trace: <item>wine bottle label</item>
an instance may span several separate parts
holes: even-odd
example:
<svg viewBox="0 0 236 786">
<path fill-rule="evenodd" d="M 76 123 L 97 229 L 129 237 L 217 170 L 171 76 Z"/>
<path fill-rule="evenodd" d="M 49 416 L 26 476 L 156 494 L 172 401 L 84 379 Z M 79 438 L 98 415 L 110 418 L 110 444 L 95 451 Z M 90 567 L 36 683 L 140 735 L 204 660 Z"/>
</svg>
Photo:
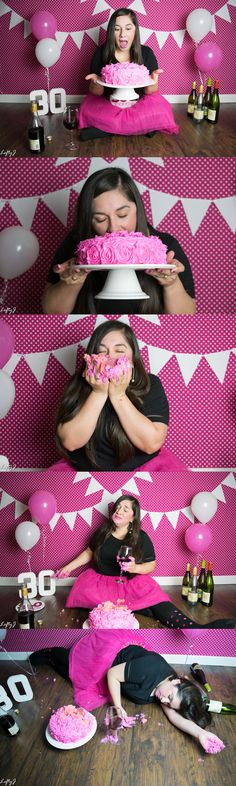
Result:
<svg viewBox="0 0 236 786">
<path fill-rule="evenodd" d="M 211 700 L 210 699 L 208 706 L 208 710 L 211 712 L 220 713 L 222 709 L 222 705 L 223 706 L 221 701 Z"/>
<path fill-rule="evenodd" d="M 202 596 L 202 601 L 206 603 L 209 603 L 210 601 L 211 596 L 210 592 L 203 591 Z"/>
<path fill-rule="evenodd" d="M 199 120 L 203 119 L 204 115 L 204 109 L 202 108 L 200 109 L 194 109 L 194 118 L 198 120 Z"/>
<path fill-rule="evenodd" d="M 9 733 L 13 736 L 13 735 L 17 734 L 19 730 L 19 726 L 15 723 L 14 725 L 8 728 Z"/>
<path fill-rule="evenodd" d="M 35 151 L 40 151 L 40 140 L 38 139 L 29 139 L 29 146 L 30 150 Z"/>
<path fill-rule="evenodd" d="M 198 599 L 198 593 L 196 592 L 191 592 L 191 590 L 188 594 L 188 601 L 191 603 L 197 603 Z"/>
<path fill-rule="evenodd" d="M 181 593 L 183 597 L 187 597 L 188 595 L 188 586 L 182 586 L 182 593 Z"/>
<path fill-rule="evenodd" d="M 214 109 L 209 109 L 208 107 L 208 118 L 211 120 L 215 120 L 216 118 L 216 110 Z"/>
<path fill-rule="evenodd" d="M 22 629 L 28 629 L 26 630 L 30 629 L 30 622 L 26 623 L 20 623 L 19 621 L 19 628 Z"/>
<path fill-rule="evenodd" d="M 188 104 L 188 106 L 187 110 L 189 114 L 193 114 L 194 112 L 194 104 Z"/>
</svg>

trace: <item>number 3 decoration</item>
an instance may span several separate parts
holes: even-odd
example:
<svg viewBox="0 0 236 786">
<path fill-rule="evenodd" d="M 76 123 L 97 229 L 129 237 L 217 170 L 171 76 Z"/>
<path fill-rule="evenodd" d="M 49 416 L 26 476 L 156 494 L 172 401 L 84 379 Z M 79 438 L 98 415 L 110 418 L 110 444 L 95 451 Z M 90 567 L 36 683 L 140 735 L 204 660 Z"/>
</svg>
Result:
<svg viewBox="0 0 236 786">
<path fill-rule="evenodd" d="M 47 94 L 47 91 L 43 89 L 41 90 L 32 90 L 30 93 L 30 101 L 37 101 L 38 107 L 38 115 L 44 115 L 48 114 L 49 110 L 52 114 L 56 114 L 63 113 L 65 109 L 66 105 L 66 91 L 62 88 L 53 88 Z"/>
<path fill-rule="evenodd" d="M 54 570 L 41 570 L 38 575 L 38 589 L 39 595 L 43 597 L 55 594 L 55 585 Z M 18 583 L 22 584 L 26 582 L 28 589 L 28 597 L 33 598 L 37 596 L 37 578 L 34 572 L 23 573 L 23 572 L 18 575 Z M 49 581 L 49 586 L 50 587 L 46 588 L 47 578 Z"/>
</svg>

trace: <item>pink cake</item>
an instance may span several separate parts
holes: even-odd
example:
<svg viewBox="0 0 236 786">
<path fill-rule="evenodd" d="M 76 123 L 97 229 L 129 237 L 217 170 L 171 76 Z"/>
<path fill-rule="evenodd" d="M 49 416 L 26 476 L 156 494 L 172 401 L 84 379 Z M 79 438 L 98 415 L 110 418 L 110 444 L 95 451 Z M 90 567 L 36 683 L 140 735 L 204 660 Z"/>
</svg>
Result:
<svg viewBox="0 0 236 786">
<path fill-rule="evenodd" d="M 157 236 L 152 235 L 146 236 L 139 232 L 120 231 L 116 232 L 106 233 L 102 236 L 95 235 L 95 237 L 84 240 L 79 243 L 77 250 L 78 264 L 95 266 L 104 265 L 132 265 L 143 264 L 147 269 L 150 264 L 158 265 L 159 264 L 166 264 L 166 258 L 167 248 Z"/>
<path fill-rule="evenodd" d="M 84 739 L 93 728 L 93 719 L 89 713 L 85 709 L 71 705 L 64 705 L 54 712 L 51 717 L 49 723 L 49 730 L 52 737 L 58 741 L 64 743 L 73 743 Z"/>
<path fill-rule="evenodd" d="M 148 70 L 145 66 L 130 62 L 121 63 L 117 62 L 104 66 L 101 71 L 101 80 L 108 84 L 116 86 L 134 86 L 141 87 L 150 82 L 150 75 Z"/>
<path fill-rule="evenodd" d="M 116 605 L 112 601 L 107 601 L 100 604 L 89 613 L 89 627 L 97 629 L 115 629 L 124 628 L 129 629 L 133 629 L 137 628 L 137 620 L 125 604 L 123 600 L 118 600 Z"/>
<path fill-rule="evenodd" d="M 131 364 L 129 359 L 125 354 L 117 359 L 107 357 L 106 355 L 100 354 L 95 354 L 89 355 L 85 353 L 84 358 L 86 362 L 86 370 L 88 377 L 95 375 L 98 379 L 104 382 L 119 378 L 121 372 L 125 375 L 131 368 Z M 85 376 L 85 373 L 82 375 Z"/>
</svg>

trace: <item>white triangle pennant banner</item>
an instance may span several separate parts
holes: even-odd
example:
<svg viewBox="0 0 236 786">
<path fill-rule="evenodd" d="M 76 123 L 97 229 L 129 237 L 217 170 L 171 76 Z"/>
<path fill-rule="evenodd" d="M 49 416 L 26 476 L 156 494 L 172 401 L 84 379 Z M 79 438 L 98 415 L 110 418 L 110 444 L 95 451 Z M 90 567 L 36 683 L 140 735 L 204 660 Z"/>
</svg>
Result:
<svg viewBox="0 0 236 786">
<path fill-rule="evenodd" d="M 93 40 L 95 44 L 98 44 L 99 36 L 99 27 L 96 27 L 85 30 L 85 31 L 89 37 Z"/>
<path fill-rule="evenodd" d="M 218 11 L 215 12 L 215 16 L 217 16 L 221 18 L 225 21 L 231 23 L 231 19 L 228 8 L 228 7 L 226 2 Z"/>
<path fill-rule="evenodd" d="M 29 367 L 39 383 L 41 385 L 43 381 L 47 367 L 50 355 L 50 351 L 46 352 L 29 353 L 25 354 L 24 357 L 25 361 Z"/>
<path fill-rule="evenodd" d="M 99 157 L 93 157 L 90 162 L 89 170 L 87 175 L 89 176 L 95 172 L 100 171 L 98 170 L 106 168 L 117 167 L 123 169 L 131 175 L 129 161 L 127 157 L 116 157 L 113 161 L 109 162 L 103 158 Z"/>
<path fill-rule="evenodd" d="M 78 511 L 79 515 L 84 519 L 89 526 L 91 526 L 92 522 L 93 507 L 90 506 L 90 507 Z"/>
<path fill-rule="evenodd" d="M 228 0 L 228 5 L 230 5 L 234 7 L 236 7 L 236 0 Z"/>
<path fill-rule="evenodd" d="M 51 354 L 55 357 L 60 364 L 64 367 L 69 374 L 74 374 L 76 366 L 77 352 L 78 348 L 78 344 L 77 343 L 55 350 L 53 350 Z"/>
<path fill-rule="evenodd" d="M 236 479 L 233 473 L 234 472 L 230 472 L 222 482 L 222 484 L 226 486 L 231 488 L 236 489 Z"/>
<path fill-rule="evenodd" d="M 25 505 L 21 502 L 16 500 L 15 505 L 15 517 L 14 515 L 15 520 L 21 516 L 27 509 L 27 506 Z"/>
<path fill-rule="evenodd" d="M 91 478 L 91 473 L 89 472 L 84 472 L 78 471 L 80 472 L 77 472 L 73 480 L 73 483 L 77 483 L 84 480 L 84 479 Z"/>
<path fill-rule="evenodd" d="M 8 494 L 7 492 L 3 491 L 2 494 L 0 506 L 0 510 L 4 509 L 6 507 L 16 501 L 15 498 Z"/>
<path fill-rule="evenodd" d="M 149 512 L 149 516 L 153 525 L 154 530 L 156 530 L 164 514 L 162 513 L 164 512 Z"/>
<path fill-rule="evenodd" d="M 146 480 L 147 481 L 153 483 L 153 478 L 152 478 L 150 473 L 146 471 L 140 471 L 142 472 L 137 471 L 135 474 L 135 477 Z"/>
<path fill-rule="evenodd" d="M 55 513 L 51 520 L 50 519 L 49 525 L 52 532 L 54 530 L 56 525 L 58 521 L 61 516 L 61 513 Z"/>
<path fill-rule="evenodd" d="M 216 26 L 215 17 L 216 16 L 212 15 L 212 21 L 211 32 L 215 34 L 216 34 Z"/>
<path fill-rule="evenodd" d="M 77 511 L 73 511 L 75 512 L 67 512 L 62 514 L 71 531 L 73 531 L 76 518 L 77 514 Z"/>
<path fill-rule="evenodd" d="M 64 324 L 67 325 L 68 325 L 74 322 L 84 319 L 84 315 L 75 314 L 71 314 L 67 316 Z"/>
<path fill-rule="evenodd" d="M 6 201 L 7 200 L 0 200 L 0 213 L 1 211 L 5 206 L 6 202 Z"/>
<path fill-rule="evenodd" d="M 108 515 L 108 507 L 110 503 L 114 504 L 114 493 L 111 493 L 104 489 L 102 498 L 100 502 L 95 504 L 94 508 L 100 511 L 103 515 L 107 517 Z M 122 491 L 120 487 L 116 492 L 116 496 L 117 498 L 122 495 Z"/>
<path fill-rule="evenodd" d="M 131 9 L 136 12 L 138 12 L 144 15 L 148 14 L 147 13 L 143 4 L 142 0 L 133 0 L 135 1 L 131 4 L 129 4 L 129 9 Z"/>
<path fill-rule="evenodd" d="M 162 349 L 148 345 L 148 353 L 149 357 L 150 369 L 151 373 L 158 373 L 167 363 L 174 353 L 164 349 Z"/>
<path fill-rule="evenodd" d="M 153 221 L 154 226 L 158 226 L 165 217 L 179 200 L 180 197 L 169 194 L 151 189 L 149 190 L 152 213 Z"/>
<path fill-rule="evenodd" d="M 142 519 L 146 516 L 147 512 L 149 515 L 149 511 L 141 509 L 140 510 L 140 519 Z"/>
<path fill-rule="evenodd" d="M 31 229 L 31 228 L 39 199 L 38 195 L 37 197 L 11 199 L 10 202 L 11 207 L 24 228 L 27 229 Z"/>
<path fill-rule="evenodd" d="M 180 49 L 181 49 L 183 44 L 185 33 L 186 31 L 184 30 L 186 29 L 182 30 L 171 31 L 171 34 Z"/>
<path fill-rule="evenodd" d="M 165 515 L 172 526 L 175 530 L 177 525 L 180 512 L 180 510 L 175 510 L 166 512 L 165 511 Z"/>
<path fill-rule="evenodd" d="M 139 318 L 160 326 L 160 320 L 158 316 L 154 314 L 153 315 L 149 314 L 148 315 L 138 314 L 138 318 Z"/>
<path fill-rule="evenodd" d="M 180 353 L 176 353 L 176 358 L 186 387 L 191 380 L 200 362 L 202 355 L 200 354 Z"/>
<path fill-rule="evenodd" d="M 155 31 L 155 35 L 160 49 L 162 49 L 167 39 L 170 34 L 170 31 Z"/>
<path fill-rule="evenodd" d="M 141 44 L 143 44 L 144 45 L 149 38 L 150 38 L 154 31 L 151 29 L 140 26 L 139 27 Z"/>
<path fill-rule="evenodd" d="M 236 196 L 232 196 L 224 198 L 216 199 L 215 198 L 214 202 L 221 214 L 232 231 L 235 232 L 236 228 Z"/>
<path fill-rule="evenodd" d="M 95 492 L 103 490 L 103 486 L 93 477 L 92 476 L 89 485 L 85 494 L 85 496 L 87 496 Z"/>
<path fill-rule="evenodd" d="M 192 522 L 194 522 L 194 514 L 193 514 L 190 506 L 186 506 L 180 510 L 185 516 L 187 518 Z"/>
<path fill-rule="evenodd" d="M 191 231 L 194 236 L 207 212 L 208 208 L 211 203 L 211 200 L 205 199 L 199 199 L 181 198 L 181 200 L 187 220 L 191 230 Z"/>
<path fill-rule="evenodd" d="M 4 367 L 4 372 L 5 372 L 11 376 L 12 375 L 20 360 L 22 356 L 20 354 L 14 353 L 11 357 L 7 362 Z"/>
<path fill-rule="evenodd" d="M 164 168 L 165 164 L 165 163 L 162 157 L 146 157 L 145 155 L 145 162 L 147 161 L 157 166 Z"/>
<path fill-rule="evenodd" d="M 139 495 L 140 495 L 140 493 L 136 484 L 134 477 L 132 477 L 128 482 L 124 484 L 124 490 L 130 492 L 128 493 L 133 493 Z"/>
<path fill-rule="evenodd" d="M 72 39 L 78 48 L 79 49 L 80 49 L 83 39 L 84 35 L 84 31 L 74 31 L 76 32 L 71 32 L 70 35 Z"/>
<path fill-rule="evenodd" d="M 224 503 L 226 503 L 226 501 L 222 487 L 222 485 L 220 484 L 215 488 L 213 489 L 211 493 L 215 496 L 216 499 Z"/>
<path fill-rule="evenodd" d="M 31 29 L 30 24 L 28 20 L 24 20 L 24 39 L 26 39 L 30 34 L 31 36 Z"/>
<path fill-rule="evenodd" d="M 59 31 L 61 32 L 57 31 L 56 30 L 55 37 L 60 47 L 61 50 L 63 46 L 69 35 L 69 33 L 67 32 Z"/>
<path fill-rule="evenodd" d="M 0 17 L 6 14 L 7 13 L 11 12 L 11 8 L 3 2 L 1 0 L 0 5 Z"/>
<path fill-rule="evenodd" d="M 19 23 L 24 22 L 24 18 L 16 13 L 17 12 L 12 11 L 10 20 L 9 29 L 9 30 L 12 29 L 19 24 Z"/>
<path fill-rule="evenodd" d="M 223 384 L 224 381 L 230 354 L 230 350 L 226 351 L 221 351 L 214 353 L 208 353 L 204 356 L 212 370 L 215 374 L 220 383 Z"/>
<path fill-rule="evenodd" d="M 97 0 L 97 2 L 92 13 L 92 15 L 95 15 L 104 11 L 111 10 L 111 6 L 105 1 L 107 0 Z"/>
<path fill-rule="evenodd" d="M 70 161 L 74 160 L 73 157 L 58 157 L 55 162 L 55 166 L 57 167 L 70 162 Z"/>
<path fill-rule="evenodd" d="M 70 188 L 64 188 L 42 196 L 42 200 L 47 206 L 62 223 L 67 226 L 68 207 L 69 203 L 70 193 Z"/>
</svg>

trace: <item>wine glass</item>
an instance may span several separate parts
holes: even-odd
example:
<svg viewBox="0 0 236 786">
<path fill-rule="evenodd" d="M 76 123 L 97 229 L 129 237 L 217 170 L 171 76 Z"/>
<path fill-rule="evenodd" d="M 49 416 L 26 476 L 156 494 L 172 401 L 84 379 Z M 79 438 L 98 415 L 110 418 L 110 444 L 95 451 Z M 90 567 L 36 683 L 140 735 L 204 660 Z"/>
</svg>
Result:
<svg viewBox="0 0 236 786">
<path fill-rule="evenodd" d="M 63 116 L 63 124 L 70 132 L 70 142 L 65 145 L 68 149 L 72 151 L 77 149 L 79 147 L 75 143 L 73 138 L 73 134 L 77 127 L 77 120 L 76 115 L 77 107 L 73 105 L 67 105 L 64 111 Z"/>
<path fill-rule="evenodd" d="M 116 580 L 118 584 L 119 583 L 123 583 L 122 572 L 123 574 L 123 566 L 122 568 L 123 563 L 129 561 L 132 557 L 132 547 L 126 545 L 122 545 L 119 549 L 117 556 L 117 560 L 120 565 L 120 578 Z"/>
<path fill-rule="evenodd" d="M 122 726 L 122 721 L 121 717 L 118 712 L 117 708 L 114 706 L 109 706 L 106 711 L 104 720 L 104 724 L 107 731 L 115 731 Z"/>
</svg>

